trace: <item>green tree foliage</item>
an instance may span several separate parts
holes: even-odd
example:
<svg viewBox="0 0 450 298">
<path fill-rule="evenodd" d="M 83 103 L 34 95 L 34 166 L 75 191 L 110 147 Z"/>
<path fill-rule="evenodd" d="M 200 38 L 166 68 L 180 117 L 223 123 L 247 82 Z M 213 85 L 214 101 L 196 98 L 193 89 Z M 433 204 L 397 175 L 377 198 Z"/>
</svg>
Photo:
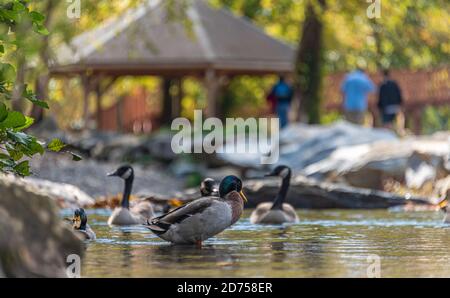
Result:
<svg viewBox="0 0 450 298">
<path fill-rule="evenodd" d="M 22 0 L 9 0 L 0 4 L 0 106 L 0 172 L 10 172 L 22 176 L 26 176 L 30 174 L 29 160 L 27 159 L 35 155 L 44 153 L 44 146 L 34 136 L 27 134 L 24 130 L 33 124 L 34 120 L 21 112 L 11 109 L 11 100 L 13 96 L 16 79 L 16 69 L 11 63 L 7 62 L 5 58 L 8 54 L 12 56 L 25 54 L 23 42 L 16 33 L 16 29 L 27 26 L 33 29 L 27 34 L 47 35 L 48 31 L 43 24 L 45 19 L 43 15 L 36 11 L 30 10 L 28 1 Z M 33 92 L 32 93 L 25 84 L 21 92 L 20 97 L 35 105 L 45 108 L 49 108 L 46 102 L 37 99 Z"/>
<path fill-rule="evenodd" d="M 366 15 L 370 4 L 366 1 L 354 1 L 326 0 L 326 10 L 321 11 L 316 9 L 323 27 L 323 41 L 320 52 L 323 56 L 323 62 L 320 68 L 320 78 L 331 73 L 351 70 L 357 66 L 364 66 L 370 71 L 376 71 L 381 67 L 414 69 L 423 68 L 428 68 L 448 63 L 450 48 L 450 2 L 446 0 L 419 0 L 381 1 L 381 16 L 377 19 L 371 19 Z M 239 15 L 245 16 L 264 29 L 269 34 L 287 42 L 298 48 L 301 44 L 304 28 L 307 23 L 308 5 L 320 6 L 320 0 L 297 1 L 293 0 L 209 0 L 214 5 L 227 8 Z M 317 84 L 317 68 L 313 71 L 300 71 L 302 77 L 298 78 L 297 86 L 303 85 L 304 92 L 318 96 L 311 96 L 307 106 L 301 107 L 317 121 L 317 115 L 320 111 L 320 84 Z M 246 99 L 238 97 L 234 99 L 234 108 L 239 108 Z M 317 49 L 311 47 L 312 55 L 317 54 Z M 268 88 L 268 85 L 260 85 L 260 88 Z"/>
</svg>

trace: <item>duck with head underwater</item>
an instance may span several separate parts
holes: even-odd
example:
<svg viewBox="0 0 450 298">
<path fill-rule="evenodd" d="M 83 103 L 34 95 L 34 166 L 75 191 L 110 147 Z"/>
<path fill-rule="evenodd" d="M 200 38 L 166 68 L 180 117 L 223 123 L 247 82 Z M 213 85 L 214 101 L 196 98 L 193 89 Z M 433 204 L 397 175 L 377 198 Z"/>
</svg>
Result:
<svg viewBox="0 0 450 298">
<path fill-rule="evenodd" d="M 289 167 L 281 165 L 276 167 L 272 172 L 266 175 L 266 177 L 270 177 L 274 176 L 282 178 L 282 183 L 279 192 L 275 198 L 273 202 L 267 202 L 259 204 L 256 208 L 252 213 L 250 217 L 251 223 L 258 224 L 274 224 L 293 223 L 298 222 L 298 217 L 294 208 L 290 204 L 284 203 L 286 198 L 290 183 L 291 175 L 291 170 Z"/>
<path fill-rule="evenodd" d="M 218 190 L 216 187 L 216 184 L 214 179 L 210 178 L 206 178 L 201 182 L 200 189 L 201 197 L 213 196 L 217 196 L 219 195 Z"/>
<path fill-rule="evenodd" d="M 132 167 L 128 165 L 120 167 L 112 173 L 108 174 L 108 176 L 113 177 L 118 177 L 124 180 L 125 184 L 122 201 L 121 202 L 121 207 L 115 208 L 108 220 L 108 225 L 116 225 L 120 226 L 131 225 L 145 224 L 148 219 L 154 216 L 153 209 L 151 203 L 147 201 L 142 201 L 136 204 L 131 208 L 130 207 L 129 199 L 131 194 L 134 177 L 134 171 Z"/>
<path fill-rule="evenodd" d="M 200 246 L 204 240 L 214 236 L 232 225 L 239 220 L 243 212 L 244 204 L 247 200 L 242 191 L 242 182 L 237 176 L 227 176 L 221 182 L 219 188 L 219 197 L 213 196 L 203 197 L 183 206 L 177 208 L 166 214 L 148 221 L 147 227 L 160 238 L 175 244 L 196 244 Z"/>
<path fill-rule="evenodd" d="M 196 199 L 204 197 L 213 196 L 218 196 L 218 190 L 216 187 L 215 180 L 211 178 L 206 178 L 201 182 L 200 187 L 200 196 Z M 172 207 L 178 207 L 183 204 L 180 200 L 175 198 L 175 199 L 170 200 L 167 202 L 163 208 L 163 213 L 166 213 L 170 211 Z"/>
<path fill-rule="evenodd" d="M 87 223 L 87 216 L 84 209 L 83 208 L 79 208 L 74 211 L 74 214 L 72 220 L 73 227 L 76 232 L 82 237 L 86 240 L 94 240 L 96 239 L 96 235 L 95 233 Z"/>
</svg>

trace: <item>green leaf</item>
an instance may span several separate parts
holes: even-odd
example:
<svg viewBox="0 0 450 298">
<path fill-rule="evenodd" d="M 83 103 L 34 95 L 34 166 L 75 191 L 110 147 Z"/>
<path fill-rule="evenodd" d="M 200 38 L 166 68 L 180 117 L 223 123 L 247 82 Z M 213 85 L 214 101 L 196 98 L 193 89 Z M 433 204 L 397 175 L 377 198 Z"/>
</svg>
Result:
<svg viewBox="0 0 450 298">
<path fill-rule="evenodd" d="M 34 23 L 33 27 L 35 32 L 38 33 L 42 35 L 49 35 L 49 33 L 48 29 L 44 26 L 40 24 Z"/>
<path fill-rule="evenodd" d="M 37 23 L 41 23 L 45 20 L 45 16 L 38 12 L 34 11 L 32 11 L 31 13 L 30 11 L 30 16 L 33 22 Z"/>
<path fill-rule="evenodd" d="M 27 121 L 25 117 L 22 113 L 15 111 L 9 111 L 7 116 L 5 120 L 1 122 L 0 123 L 0 128 L 6 129 L 9 128 L 17 128 L 26 125 Z"/>
<path fill-rule="evenodd" d="M 6 158 L 6 160 L 10 159 L 10 156 L 6 154 L 2 153 L 0 153 L 0 160 L 5 160 Z"/>
<path fill-rule="evenodd" d="M 25 89 L 23 93 L 23 97 L 24 97 L 31 102 L 36 105 L 42 108 L 49 109 L 47 102 L 43 101 L 38 99 L 35 94 L 27 89 L 27 85 L 25 85 Z"/>
<path fill-rule="evenodd" d="M 26 116 L 25 117 L 26 119 L 26 123 L 22 126 L 16 128 L 16 130 L 20 130 L 18 131 L 24 130 L 29 127 L 34 123 L 34 119 L 30 117 Z"/>
<path fill-rule="evenodd" d="M 0 122 L 2 122 L 6 119 L 8 115 L 8 111 L 6 105 L 4 103 L 0 103 Z"/>
<path fill-rule="evenodd" d="M 20 144 L 25 146 L 29 146 L 34 140 L 35 139 L 31 136 L 27 134 L 22 132 L 8 131 L 7 134 L 8 137 L 13 141 Z"/>
<path fill-rule="evenodd" d="M 0 63 L 0 82 L 4 82 L 11 83 L 15 81 L 16 77 L 16 73 L 15 69 L 11 64 L 7 63 Z"/>
<path fill-rule="evenodd" d="M 31 156 L 38 153 L 41 155 L 43 155 L 45 150 L 44 151 L 44 147 L 38 142 L 34 139 L 29 145 L 26 149 L 25 152 L 28 156 Z"/>
<path fill-rule="evenodd" d="M 28 161 L 24 161 L 18 164 L 13 168 L 16 173 L 21 176 L 29 176 L 30 174 L 30 170 L 29 161 L 27 160 Z"/>
<path fill-rule="evenodd" d="M 18 161 L 23 157 L 24 153 L 22 151 L 14 149 L 15 150 L 8 150 L 8 152 L 10 156 L 14 161 Z"/>
<path fill-rule="evenodd" d="M 72 155 L 72 160 L 75 161 L 81 161 L 82 159 L 83 158 L 79 155 L 72 152 L 68 152 Z"/>
<path fill-rule="evenodd" d="M 48 149 L 54 152 L 58 152 L 62 150 L 66 145 L 61 140 L 57 139 L 53 139 L 47 146 L 47 150 Z"/>
</svg>

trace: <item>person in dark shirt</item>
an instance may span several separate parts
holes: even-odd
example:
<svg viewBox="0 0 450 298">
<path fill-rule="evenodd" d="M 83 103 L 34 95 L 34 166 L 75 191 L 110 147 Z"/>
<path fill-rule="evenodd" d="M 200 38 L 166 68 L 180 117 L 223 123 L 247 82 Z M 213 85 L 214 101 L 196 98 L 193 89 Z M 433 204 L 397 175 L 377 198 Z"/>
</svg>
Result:
<svg viewBox="0 0 450 298">
<path fill-rule="evenodd" d="M 383 70 L 384 79 L 379 88 L 378 107 L 380 111 L 382 118 L 383 126 L 387 128 L 392 128 L 392 125 L 398 113 L 400 112 L 402 103 L 402 96 L 400 88 L 396 82 L 390 78 L 389 70 Z"/>
<path fill-rule="evenodd" d="M 278 81 L 273 87 L 270 94 L 274 97 L 276 106 L 276 112 L 279 118 L 280 122 L 280 128 L 283 128 L 287 126 L 289 121 L 289 116 L 288 118 L 290 106 L 293 96 L 293 90 L 291 86 L 286 82 L 284 77 L 280 76 Z"/>
</svg>

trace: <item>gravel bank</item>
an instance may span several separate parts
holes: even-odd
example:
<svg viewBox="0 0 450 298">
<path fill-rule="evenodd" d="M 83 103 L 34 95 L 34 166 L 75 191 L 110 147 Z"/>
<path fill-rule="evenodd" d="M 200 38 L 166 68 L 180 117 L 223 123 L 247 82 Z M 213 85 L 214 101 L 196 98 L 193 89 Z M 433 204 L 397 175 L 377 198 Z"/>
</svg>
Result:
<svg viewBox="0 0 450 298">
<path fill-rule="evenodd" d="M 77 162 L 72 161 L 70 157 L 60 154 L 47 153 L 42 157 L 33 158 L 31 164 L 33 173 L 33 177 L 58 182 L 67 183 L 77 186 L 85 192 L 95 198 L 107 195 L 114 195 L 123 191 L 123 182 L 117 178 L 111 178 L 106 176 L 107 173 L 116 169 L 121 164 L 117 163 L 101 163 L 91 160 L 84 160 Z M 155 194 L 166 195 L 175 191 L 179 191 L 183 189 L 183 184 L 181 180 L 171 177 L 164 166 L 156 165 L 152 165 L 143 167 L 134 164 L 135 174 L 135 179 L 133 189 L 133 194 L 144 194 L 142 195 Z"/>
</svg>

